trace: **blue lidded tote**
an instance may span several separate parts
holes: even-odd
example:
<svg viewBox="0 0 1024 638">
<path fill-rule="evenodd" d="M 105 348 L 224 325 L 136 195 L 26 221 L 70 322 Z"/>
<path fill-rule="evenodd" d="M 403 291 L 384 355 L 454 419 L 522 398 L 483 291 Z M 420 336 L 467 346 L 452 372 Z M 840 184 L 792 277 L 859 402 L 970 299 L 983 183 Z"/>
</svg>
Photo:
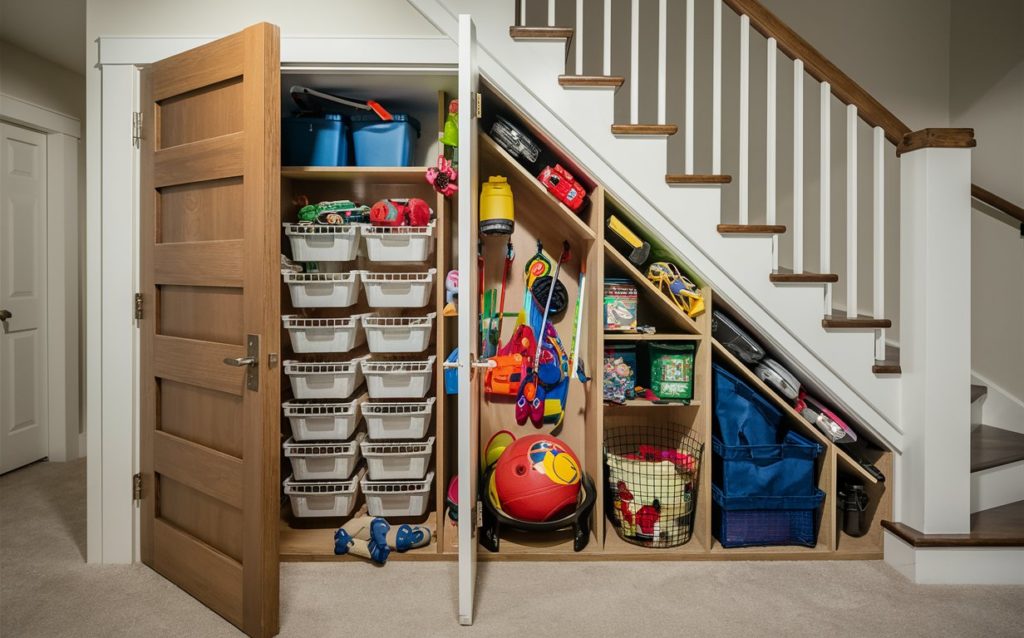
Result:
<svg viewBox="0 0 1024 638">
<path fill-rule="evenodd" d="M 715 431 L 717 435 L 726 446 L 747 445 L 762 445 L 777 444 L 779 440 L 778 425 L 782 416 L 781 411 L 747 384 L 717 364 L 713 364 L 713 411 Z"/>
</svg>

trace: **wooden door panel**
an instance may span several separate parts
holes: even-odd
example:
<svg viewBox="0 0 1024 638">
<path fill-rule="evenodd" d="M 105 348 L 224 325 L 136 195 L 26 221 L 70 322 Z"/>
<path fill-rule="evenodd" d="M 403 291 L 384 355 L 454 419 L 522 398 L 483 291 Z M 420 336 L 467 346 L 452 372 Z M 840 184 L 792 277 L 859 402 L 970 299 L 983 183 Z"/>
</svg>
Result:
<svg viewBox="0 0 1024 638">
<path fill-rule="evenodd" d="M 141 256 L 144 308 L 142 324 L 142 412 L 141 461 L 143 477 L 142 560 L 252 636 L 273 636 L 278 626 L 279 403 L 278 371 L 270 366 L 270 353 L 280 353 L 280 275 L 279 56 L 277 27 L 263 24 L 157 63 L 142 71 L 143 122 L 148 124 L 142 145 Z M 253 356 L 260 380 L 255 389 L 246 385 L 246 368 L 227 365 L 224 360 L 248 357 L 247 335 L 257 335 L 261 350 Z"/>
<path fill-rule="evenodd" d="M 237 458 L 242 457 L 242 423 L 235 418 L 242 405 L 242 397 L 194 385 L 178 382 L 168 379 L 160 379 L 158 389 L 158 412 L 160 417 L 159 430 Z"/>
<path fill-rule="evenodd" d="M 157 241 L 163 243 L 236 239 L 242 238 L 243 202 L 243 182 L 239 177 L 162 188 L 159 195 L 158 210 L 159 220 Z"/>
</svg>

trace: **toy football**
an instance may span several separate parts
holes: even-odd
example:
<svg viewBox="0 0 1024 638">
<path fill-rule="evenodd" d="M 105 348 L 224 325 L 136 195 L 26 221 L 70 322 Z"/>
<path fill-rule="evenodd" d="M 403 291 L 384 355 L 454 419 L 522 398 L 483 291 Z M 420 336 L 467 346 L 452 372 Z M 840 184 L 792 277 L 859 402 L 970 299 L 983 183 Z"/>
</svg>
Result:
<svg viewBox="0 0 1024 638">
<path fill-rule="evenodd" d="M 499 458 L 493 475 L 494 479 L 492 497 L 507 515 L 523 521 L 540 522 L 554 519 L 575 508 L 580 491 L 581 465 L 577 457 L 562 440 L 544 434 L 535 434 L 520 438 L 508 446 Z"/>
</svg>

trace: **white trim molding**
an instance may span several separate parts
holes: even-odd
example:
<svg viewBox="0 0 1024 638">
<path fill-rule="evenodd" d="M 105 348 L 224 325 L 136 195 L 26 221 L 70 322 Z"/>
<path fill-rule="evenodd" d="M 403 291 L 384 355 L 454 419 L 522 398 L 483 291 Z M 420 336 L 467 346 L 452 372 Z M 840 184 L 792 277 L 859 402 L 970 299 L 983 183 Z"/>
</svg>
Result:
<svg viewBox="0 0 1024 638">
<path fill-rule="evenodd" d="M 11 95 L 0 93 L 0 117 L 8 121 L 19 124 L 48 133 L 59 133 L 77 139 L 81 139 L 81 124 L 79 120 L 71 116 L 57 112 Z"/>
<path fill-rule="evenodd" d="M 884 548 L 885 562 L 916 584 L 1006 585 L 1024 585 L 1024 547 L 973 547 L 915 548 L 890 532 L 884 531 Z"/>
</svg>

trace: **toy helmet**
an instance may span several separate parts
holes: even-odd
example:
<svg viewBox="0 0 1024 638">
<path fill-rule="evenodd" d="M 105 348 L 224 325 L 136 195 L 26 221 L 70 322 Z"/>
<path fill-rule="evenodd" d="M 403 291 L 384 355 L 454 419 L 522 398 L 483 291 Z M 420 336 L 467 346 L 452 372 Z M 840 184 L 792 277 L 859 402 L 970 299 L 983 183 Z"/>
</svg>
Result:
<svg viewBox="0 0 1024 638">
<path fill-rule="evenodd" d="M 459 134 L 458 121 L 458 99 L 450 101 L 449 110 L 446 116 L 441 141 L 445 146 L 457 147 Z"/>
<path fill-rule="evenodd" d="M 486 235 L 511 235 L 514 230 L 514 208 L 512 191 L 505 176 L 491 176 L 481 189 L 479 208 L 480 233 Z"/>
</svg>

